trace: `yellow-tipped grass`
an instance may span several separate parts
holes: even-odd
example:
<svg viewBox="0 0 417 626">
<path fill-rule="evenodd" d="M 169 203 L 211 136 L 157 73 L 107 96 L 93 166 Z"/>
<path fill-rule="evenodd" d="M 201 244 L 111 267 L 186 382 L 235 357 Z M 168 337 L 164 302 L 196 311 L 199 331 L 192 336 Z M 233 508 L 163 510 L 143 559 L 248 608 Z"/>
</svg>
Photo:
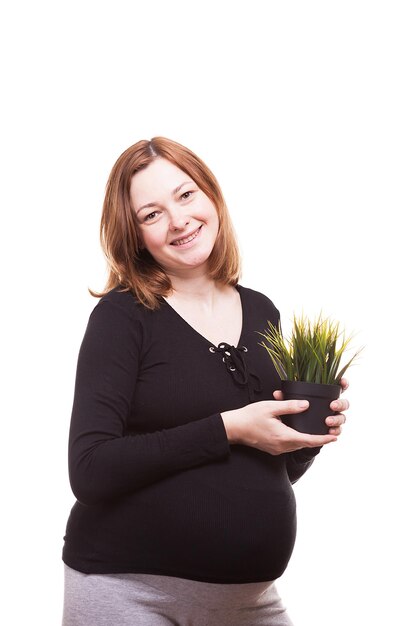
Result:
<svg viewBox="0 0 417 626">
<path fill-rule="evenodd" d="M 301 381 L 324 384 L 338 384 L 348 368 L 361 351 L 361 349 L 356 352 L 345 365 L 341 366 L 341 359 L 351 341 L 351 337 L 346 338 L 345 333 L 338 322 L 325 318 L 320 314 L 317 319 L 311 321 L 303 315 L 297 318 L 294 314 L 292 334 L 289 338 L 284 338 L 279 320 L 277 327 L 269 321 L 268 326 L 264 333 L 259 333 L 266 341 L 259 343 L 268 351 L 279 377 L 283 380 Z"/>
</svg>

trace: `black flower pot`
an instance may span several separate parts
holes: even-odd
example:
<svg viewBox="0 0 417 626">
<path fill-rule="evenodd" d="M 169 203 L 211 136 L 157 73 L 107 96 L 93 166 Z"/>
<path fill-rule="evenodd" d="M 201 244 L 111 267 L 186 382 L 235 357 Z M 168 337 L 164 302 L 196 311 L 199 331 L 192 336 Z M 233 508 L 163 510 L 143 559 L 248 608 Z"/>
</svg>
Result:
<svg viewBox="0 0 417 626">
<path fill-rule="evenodd" d="M 281 382 L 281 388 L 285 400 L 309 400 L 309 408 L 301 413 L 282 415 L 281 418 L 283 423 L 292 428 L 300 432 L 311 434 L 328 434 L 328 428 L 325 422 L 326 417 L 338 412 L 332 411 L 329 406 L 331 402 L 339 397 L 341 390 L 340 385 L 333 385 L 284 380 Z"/>
</svg>

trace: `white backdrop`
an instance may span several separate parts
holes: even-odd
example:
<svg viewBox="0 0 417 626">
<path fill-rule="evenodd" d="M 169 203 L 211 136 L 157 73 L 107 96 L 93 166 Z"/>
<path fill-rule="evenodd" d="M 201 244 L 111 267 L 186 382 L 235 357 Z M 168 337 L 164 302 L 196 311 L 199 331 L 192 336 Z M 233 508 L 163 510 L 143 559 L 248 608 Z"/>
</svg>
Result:
<svg viewBox="0 0 417 626">
<path fill-rule="evenodd" d="M 367 348 L 350 376 L 348 423 L 338 443 L 324 450 L 311 470 L 296 486 L 300 525 L 295 553 L 278 586 L 296 626 L 330 626 L 415 624 L 414 594 L 415 532 L 415 386 L 409 378 L 415 349 L 415 236 L 417 128 L 415 2 L 399 0 L 211 2 L 118 0 L 113 2 L 21 0 L 3 10 L 0 41 L 3 62 L 1 131 L 2 178 L 1 245 L 3 280 L 1 381 L 3 402 L 1 551 L 3 576 L 2 624 L 60 623 L 62 596 L 61 540 L 73 498 L 67 479 L 66 449 L 77 354 L 89 314 L 96 302 L 86 288 L 102 289 L 106 272 L 97 234 L 104 188 L 112 164 L 125 148 L 140 139 L 162 134 L 190 147 L 206 161 L 221 182 L 237 231 L 244 260 L 243 284 L 267 293 L 281 310 L 285 331 L 293 311 L 324 312 L 342 321 Z"/>
</svg>

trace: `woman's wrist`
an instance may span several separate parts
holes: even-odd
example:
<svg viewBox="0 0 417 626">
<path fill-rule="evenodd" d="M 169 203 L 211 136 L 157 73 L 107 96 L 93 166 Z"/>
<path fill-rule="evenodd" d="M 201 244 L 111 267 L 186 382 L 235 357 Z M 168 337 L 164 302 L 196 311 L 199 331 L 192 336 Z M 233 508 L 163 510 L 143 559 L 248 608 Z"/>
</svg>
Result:
<svg viewBox="0 0 417 626">
<path fill-rule="evenodd" d="M 236 444 L 243 443 L 241 431 L 241 426 L 240 421 L 238 417 L 238 410 L 234 410 L 226 411 L 220 414 L 223 420 L 224 425 L 227 437 L 230 444 Z"/>
</svg>

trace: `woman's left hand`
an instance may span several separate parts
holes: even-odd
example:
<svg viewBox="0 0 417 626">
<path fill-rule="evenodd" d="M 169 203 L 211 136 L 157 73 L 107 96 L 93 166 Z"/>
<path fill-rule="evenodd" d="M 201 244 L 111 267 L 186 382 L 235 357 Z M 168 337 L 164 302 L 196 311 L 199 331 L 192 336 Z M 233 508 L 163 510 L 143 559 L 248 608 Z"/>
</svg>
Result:
<svg viewBox="0 0 417 626">
<path fill-rule="evenodd" d="M 346 418 L 343 412 L 349 409 L 349 402 L 345 399 L 340 398 L 333 401 L 330 405 L 330 409 L 338 412 L 336 415 L 330 416 L 325 419 L 326 423 L 329 428 L 329 434 L 335 435 L 337 436 L 341 434 L 342 426 L 346 421 Z M 346 378 L 342 378 L 340 383 L 342 388 L 342 393 L 350 386 Z"/>
</svg>

